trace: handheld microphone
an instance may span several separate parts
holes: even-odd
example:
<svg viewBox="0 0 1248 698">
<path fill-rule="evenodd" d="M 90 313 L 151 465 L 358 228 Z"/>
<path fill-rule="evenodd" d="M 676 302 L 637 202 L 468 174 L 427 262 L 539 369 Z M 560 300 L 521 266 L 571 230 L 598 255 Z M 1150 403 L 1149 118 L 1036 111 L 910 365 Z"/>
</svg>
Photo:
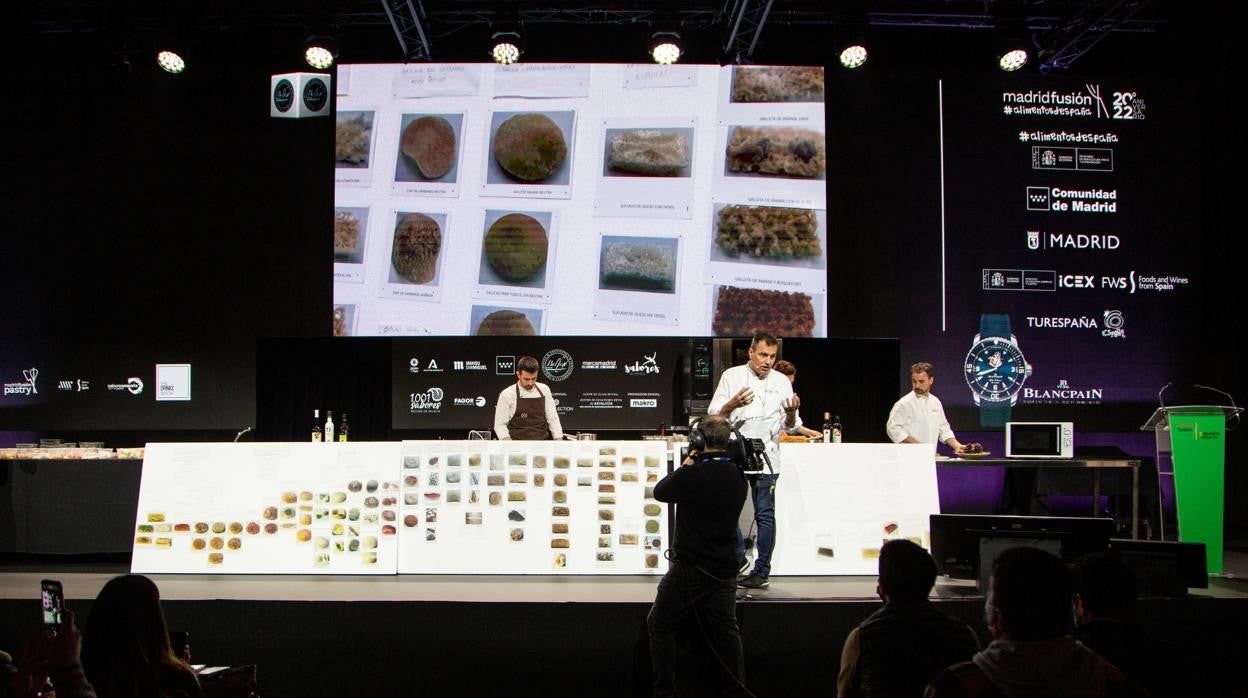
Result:
<svg viewBox="0 0 1248 698">
<path fill-rule="evenodd" d="M 1174 383 L 1172 382 L 1168 382 L 1158 391 L 1158 399 L 1160 407 L 1165 407 L 1163 396 L 1164 392 Z"/>
<path fill-rule="evenodd" d="M 237 443 L 242 436 L 249 432 L 253 429 L 249 426 L 243 429 L 237 433 L 233 441 L 233 442 Z"/>
</svg>

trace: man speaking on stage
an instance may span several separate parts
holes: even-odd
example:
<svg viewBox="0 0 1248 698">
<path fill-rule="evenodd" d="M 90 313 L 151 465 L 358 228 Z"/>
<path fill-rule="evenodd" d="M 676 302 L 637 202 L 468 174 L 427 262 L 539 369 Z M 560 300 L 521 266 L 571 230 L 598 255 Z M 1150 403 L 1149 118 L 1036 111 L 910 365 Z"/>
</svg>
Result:
<svg viewBox="0 0 1248 698">
<path fill-rule="evenodd" d="M 723 416 L 747 439 L 760 439 L 765 446 L 765 455 L 773 471 L 752 477 L 750 481 L 758 533 L 757 554 L 753 571 L 738 584 L 744 588 L 764 589 L 769 585 L 770 563 L 775 543 L 775 491 L 780 462 L 779 441 L 781 429 L 795 434 L 801 423 L 797 415 L 800 403 L 787 377 L 771 370 L 779 349 L 779 341 L 770 333 L 758 333 L 753 337 L 746 364 L 729 368 L 722 374 L 708 409 L 708 413 Z M 745 554 L 743 537 L 738 529 L 738 562 L 744 566 Z"/>
</svg>

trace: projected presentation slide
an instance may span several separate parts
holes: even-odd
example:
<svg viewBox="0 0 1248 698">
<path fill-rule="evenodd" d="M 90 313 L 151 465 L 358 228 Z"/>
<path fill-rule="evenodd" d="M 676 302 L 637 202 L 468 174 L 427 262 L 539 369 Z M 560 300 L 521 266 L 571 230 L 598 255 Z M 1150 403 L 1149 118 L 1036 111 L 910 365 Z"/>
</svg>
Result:
<svg viewBox="0 0 1248 698">
<path fill-rule="evenodd" d="M 788 337 L 826 337 L 828 227 L 823 68 L 819 67 L 734 66 L 410 64 L 339 66 L 336 92 L 333 334 L 337 336 L 589 335 L 740 336 L 764 329 Z"/>
</svg>

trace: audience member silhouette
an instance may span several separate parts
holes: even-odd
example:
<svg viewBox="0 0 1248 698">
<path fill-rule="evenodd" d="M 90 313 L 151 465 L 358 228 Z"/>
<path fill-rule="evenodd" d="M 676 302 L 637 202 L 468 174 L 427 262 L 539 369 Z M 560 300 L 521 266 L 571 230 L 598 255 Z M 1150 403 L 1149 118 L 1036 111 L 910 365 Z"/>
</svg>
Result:
<svg viewBox="0 0 1248 698">
<path fill-rule="evenodd" d="M 1110 663 L 1070 637 L 1073 590 L 1069 570 L 1059 558 L 1038 548 L 1016 547 L 1002 551 L 993 563 L 985 609 L 986 623 L 993 641 L 970 661 L 955 665 L 940 674 L 926 689 L 925 698 L 1111 698 L 1145 696 L 1149 695 Z"/>
<path fill-rule="evenodd" d="M 937 571 L 935 563 L 927 551 L 911 541 L 900 539 L 886 542 L 880 552 L 877 593 L 886 604 L 850 632 L 844 644 L 838 680 L 838 692 L 841 697 L 917 697 L 935 676 L 952 664 L 970 659 L 979 648 L 978 638 L 967 624 L 937 609 L 928 598 L 935 582 Z"/>
<path fill-rule="evenodd" d="M 100 698 L 197 698 L 202 694 L 195 673 L 184 661 L 173 654 L 157 587 L 150 579 L 141 575 L 126 575 L 112 578 L 103 588 L 93 604 L 85 629 L 82 651 L 82 661 L 87 677 Z"/>
<path fill-rule="evenodd" d="M 1116 552 L 1106 552 L 1087 556 L 1075 569 L 1075 604 L 1077 624 L 1073 637 L 1108 660 L 1148 690 L 1154 698 L 1166 698 L 1191 695 L 1190 675 L 1182 653 L 1176 645 L 1146 632 L 1144 628 L 1130 618 L 1136 602 L 1136 583 L 1130 568 Z"/>
</svg>

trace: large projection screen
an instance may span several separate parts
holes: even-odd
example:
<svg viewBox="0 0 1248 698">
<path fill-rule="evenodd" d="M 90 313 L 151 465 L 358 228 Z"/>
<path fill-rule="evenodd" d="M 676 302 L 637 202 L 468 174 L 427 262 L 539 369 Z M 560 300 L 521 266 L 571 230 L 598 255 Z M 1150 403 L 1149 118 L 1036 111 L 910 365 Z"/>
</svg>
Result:
<svg viewBox="0 0 1248 698">
<path fill-rule="evenodd" d="M 540 335 L 741 336 L 763 328 L 788 337 L 825 337 L 828 238 L 823 68 L 818 67 L 537 64 L 506 67 L 480 64 L 340 65 L 337 83 L 334 303 L 334 334 L 346 336 L 535 334 Z"/>
</svg>

